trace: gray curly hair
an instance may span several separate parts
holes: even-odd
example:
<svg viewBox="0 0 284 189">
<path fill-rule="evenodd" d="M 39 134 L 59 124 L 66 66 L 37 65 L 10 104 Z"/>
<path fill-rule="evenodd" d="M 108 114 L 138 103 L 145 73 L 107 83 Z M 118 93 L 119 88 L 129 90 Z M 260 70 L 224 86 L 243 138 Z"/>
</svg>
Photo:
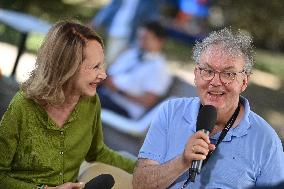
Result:
<svg viewBox="0 0 284 189">
<path fill-rule="evenodd" d="M 223 50 L 224 50 L 229 54 L 234 57 L 241 56 L 243 56 L 245 60 L 245 67 L 244 69 L 246 74 L 251 74 L 253 65 L 254 65 L 254 54 L 252 40 L 251 35 L 250 37 L 247 33 L 241 32 L 239 29 L 237 32 L 233 32 L 230 28 L 225 28 L 223 29 L 218 31 L 214 31 L 207 37 L 200 42 L 196 43 L 193 49 L 193 57 L 192 57 L 195 62 L 195 63 L 199 63 L 200 57 L 203 52 L 209 47 L 216 44 L 220 44 L 221 45 Z"/>
</svg>

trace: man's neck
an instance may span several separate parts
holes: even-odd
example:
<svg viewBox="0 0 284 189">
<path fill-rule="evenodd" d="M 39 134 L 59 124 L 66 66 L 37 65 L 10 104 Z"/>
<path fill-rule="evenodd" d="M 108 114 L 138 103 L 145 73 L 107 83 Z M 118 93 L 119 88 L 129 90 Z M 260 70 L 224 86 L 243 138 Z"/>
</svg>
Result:
<svg viewBox="0 0 284 189">
<path fill-rule="evenodd" d="M 216 122 L 216 126 L 223 129 L 231 118 L 237 109 L 238 105 L 238 104 L 232 108 L 228 111 L 224 113 L 222 112 L 218 113 L 217 121 Z M 242 110 L 242 105 L 240 105 L 241 108 L 236 120 L 240 117 Z M 235 125 L 234 123 L 233 128 Z M 236 124 L 236 121 L 235 122 Z"/>
</svg>

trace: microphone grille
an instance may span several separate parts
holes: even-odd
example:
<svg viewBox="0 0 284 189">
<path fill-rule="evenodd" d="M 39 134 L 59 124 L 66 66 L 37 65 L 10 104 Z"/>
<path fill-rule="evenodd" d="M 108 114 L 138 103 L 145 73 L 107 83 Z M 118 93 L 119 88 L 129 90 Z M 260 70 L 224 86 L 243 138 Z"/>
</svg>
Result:
<svg viewBox="0 0 284 189">
<path fill-rule="evenodd" d="M 211 132 L 215 124 L 217 117 L 217 111 L 215 107 L 211 105 L 205 105 L 200 108 L 199 113 L 197 119 L 197 130 L 201 130 L 203 129 L 208 131 Z"/>
<path fill-rule="evenodd" d="M 108 181 L 107 182 L 108 186 L 106 187 L 111 188 L 114 186 L 115 182 L 114 177 L 112 175 L 108 174 L 101 174 L 103 175 L 107 178 L 104 179 Z"/>
<path fill-rule="evenodd" d="M 109 174 L 102 174 L 92 179 L 87 183 L 86 182 L 85 189 L 101 188 L 99 189 L 111 189 L 114 185 L 115 181 L 113 176 Z"/>
</svg>

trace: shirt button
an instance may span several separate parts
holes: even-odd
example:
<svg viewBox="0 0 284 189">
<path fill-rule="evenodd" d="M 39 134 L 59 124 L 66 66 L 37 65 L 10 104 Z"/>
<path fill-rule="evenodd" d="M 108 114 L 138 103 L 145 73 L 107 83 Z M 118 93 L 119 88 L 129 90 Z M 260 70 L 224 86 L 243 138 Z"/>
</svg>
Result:
<svg viewBox="0 0 284 189">
<path fill-rule="evenodd" d="M 62 156 L 64 152 L 62 151 L 60 153 Z"/>
<path fill-rule="evenodd" d="M 59 175 L 62 176 L 63 174 L 61 171 Z"/>
<path fill-rule="evenodd" d="M 59 133 L 62 135 L 65 133 L 62 131 Z"/>
</svg>

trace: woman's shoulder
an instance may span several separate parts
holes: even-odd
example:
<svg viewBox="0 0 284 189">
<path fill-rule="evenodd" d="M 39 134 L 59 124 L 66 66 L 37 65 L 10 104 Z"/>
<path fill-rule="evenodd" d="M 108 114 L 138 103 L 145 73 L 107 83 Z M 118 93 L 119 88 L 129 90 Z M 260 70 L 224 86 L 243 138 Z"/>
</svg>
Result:
<svg viewBox="0 0 284 189">
<path fill-rule="evenodd" d="M 26 97 L 23 91 L 21 91 L 21 90 L 17 92 L 12 99 L 8 107 L 3 116 L 4 117 L 5 117 L 8 119 L 16 119 L 23 116 L 26 113 L 24 112 L 29 112 L 35 107 L 36 107 L 35 103 L 33 100 L 26 98 Z"/>
<path fill-rule="evenodd" d="M 11 101 L 10 104 L 11 105 L 19 105 L 23 103 L 25 103 L 29 100 L 28 99 L 27 100 L 23 91 L 19 90 L 14 96 Z"/>
<path fill-rule="evenodd" d="M 101 105 L 100 104 L 99 96 L 97 94 L 94 96 L 90 97 L 86 97 L 82 98 L 81 103 L 82 106 L 89 107 L 95 107 L 96 109 L 100 108 Z"/>
<path fill-rule="evenodd" d="M 27 98 L 25 94 L 22 90 L 21 90 L 17 92 L 12 99 L 10 103 L 10 105 L 13 105 L 18 107 L 21 106 L 34 106 L 34 103 L 36 103 L 32 100 Z"/>
</svg>

